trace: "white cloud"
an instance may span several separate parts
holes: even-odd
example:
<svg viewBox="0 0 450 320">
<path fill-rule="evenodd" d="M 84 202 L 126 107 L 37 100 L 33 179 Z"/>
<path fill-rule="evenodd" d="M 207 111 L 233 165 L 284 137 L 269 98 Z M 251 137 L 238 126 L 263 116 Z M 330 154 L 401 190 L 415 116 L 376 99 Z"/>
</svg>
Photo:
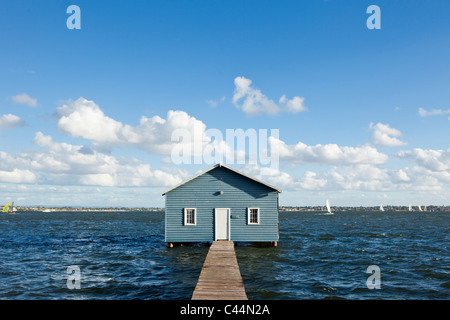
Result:
<svg viewBox="0 0 450 320">
<path fill-rule="evenodd" d="M 426 192 L 441 191 L 449 188 L 450 180 L 450 172 L 439 172 L 433 171 L 423 167 L 415 166 L 411 168 L 406 167 L 402 169 L 408 176 L 410 180 L 401 184 L 393 185 L 398 190 L 405 190 L 422 192 Z"/>
<path fill-rule="evenodd" d="M 331 170 L 317 173 L 309 171 L 305 173 L 303 177 L 299 179 L 301 189 L 322 191 L 329 190 L 339 191 L 344 190 L 369 191 L 373 192 L 388 191 L 415 191 L 440 190 L 450 182 L 450 174 L 448 177 L 449 181 L 444 181 L 444 178 L 439 177 L 429 170 L 417 168 L 405 168 L 397 170 L 391 170 L 374 165 L 366 164 L 357 164 L 355 165 L 345 165 L 337 167 L 333 167 Z"/>
<path fill-rule="evenodd" d="M 405 151 L 401 151 L 396 154 L 397 157 L 411 159 L 421 166 L 429 170 L 437 172 L 450 171 L 450 149 L 444 150 L 436 150 L 430 149 L 426 150 L 419 148 L 414 148 L 413 150 Z"/>
<path fill-rule="evenodd" d="M 267 167 L 262 167 L 258 165 L 254 164 L 247 164 L 240 170 L 248 175 L 265 182 L 270 184 L 282 190 L 295 190 L 295 182 L 293 178 L 287 172 L 283 172 L 278 169 Z"/>
<path fill-rule="evenodd" d="M 400 183 L 407 182 L 411 181 L 411 179 L 406 171 L 402 169 L 397 170 L 399 171 L 394 171 L 390 173 L 393 182 Z"/>
<path fill-rule="evenodd" d="M 306 111 L 307 109 L 304 105 L 304 98 L 296 96 L 290 100 L 284 95 L 279 99 L 279 103 L 287 105 L 284 107 L 280 106 L 270 99 L 258 89 L 256 89 L 251 86 L 252 80 L 242 77 L 236 77 L 234 80 L 235 88 L 232 100 L 236 107 L 240 109 L 249 116 L 254 116 L 264 114 L 275 115 L 283 111 L 295 113 Z"/>
<path fill-rule="evenodd" d="M 93 102 L 80 97 L 75 101 L 70 102 L 57 109 L 60 117 L 58 121 L 58 129 L 74 137 L 81 137 L 92 141 L 94 145 L 111 146 L 136 146 L 149 152 L 157 154 L 170 155 L 174 145 L 187 144 L 190 149 L 195 145 L 203 146 L 210 141 L 206 134 L 206 125 L 201 121 L 183 111 L 168 111 L 166 119 L 156 116 L 150 118 L 146 117 L 141 117 L 139 125 L 135 126 L 126 125 L 105 115 L 98 105 Z M 172 141 L 172 135 L 176 129 L 185 131 L 191 135 L 189 141 Z"/>
<path fill-rule="evenodd" d="M 24 93 L 11 97 L 11 98 L 14 102 L 27 105 L 31 107 L 35 107 L 39 104 L 38 103 L 36 98 L 31 98 L 28 94 Z"/>
<path fill-rule="evenodd" d="M 401 191 L 432 192 L 442 192 L 450 187 L 450 171 L 433 171 L 426 168 L 417 166 L 410 168 L 392 169 L 382 168 L 378 165 L 370 164 L 344 164 L 320 171 L 307 170 L 299 175 L 282 171 L 278 169 L 260 167 L 257 165 L 247 165 L 241 170 L 246 173 L 269 183 L 285 191 L 343 191 L 347 190 L 376 192 Z M 302 169 L 297 166 L 292 169 L 296 172 Z"/>
<path fill-rule="evenodd" d="M 305 98 L 296 96 L 292 99 L 291 100 L 287 99 L 285 95 L 284 95 L 280 98 L 279 102 L 285 104 L 286 104 L 286 111 L 290 113 L 297 113 L 307 111 L 307 109 L 304 104 L 304 99 Z"/>
<path fill-rule="evenodd" d="M 330 171 L 319 173 L 313 177 L 316 179 L 326 179 L 327 182 L 322 189 L 349 190 L 384 191 L 396 191 L 441 192 L 446 189 L 450 189 L 450 149 L 446 150 L 429 150 L 415 149 L 410 151 L 401 151 L 396 154 L 399 158 L 409 158 L 416 162 L 419 166 L 392 169 L 382 168 L 378 165 L 366 164 L 344 165 L 332 168 Z"/>
<path fill-rule="evenodd" d="M 195 145 L 208 146 L 225 155 L 237 156 L 224 141 L 212 139 L 211 133 L 203 122 L 182 111 L 169 110 L 165 118 L 159 116 L 142 117 L 138 125 L 130 126 L 107 116 L 93 101 L 80 98 L 58 108 L 58 129 L 74 137 L 80 137 L 89 140 L 89 145 L 76 145 L 56 141 L 50 136 L 37 131 L 33 141 L 41 150 L 10 154 L 0 151 L 0 181 L 14 183 L 60 185 L 105 186 L 112 187 L 167 187 L 175 185 L 188 177 L 188 173 L 176 167 L 156 169 L 140 160 L 133 158 L 120 158 L 100 152 L 99 146 L 137 147 L 153 154 L 170 155 L 174 146 L 186 144 L 190 148 Z M 370 145 L 352 147 L 333 144 L 325 144 L 307 145 L 301 142 L 291 145 L 273 137 L 269 137 L 270 148 L 278 147 L 280 159 L 289 170 L 247 165 L 241 170 L 284 190 L 335 191 L 351 190 L 366 191 L 392 191 L 413 190 L 421 192 L 441 192 L 450 186 L 450 150 L 432 150 L 416 149 L 398 152 L 397 157 L 414 161 L 417 166 L 393 170 L 380 167 L 388 161 L 388 156 Z M 379 145 L 397 146 L 406 144 L 399 140 L 401 132 L 384 124 L 369 124 L 373 132 L 372 141 Z M 192 134 L 192 139 L 185 141 L 172 141 L 172 133 L 177 129 L 183 129 Z M 290 100 L 283 96 L 278 103 L 288 106 L 291 100 L 294 109 L 300 110 L 304 100 L 294 99 Z M 260 102 L 265 100 L 256 94 L 246 92 L 241 99 L 252 97 Z M 4 115 L 0 120 L 10 123 L 21 119 Z M 252 91 L 251 81 L 245 84 L 245 78 L 241 88 Z M 315 164 L 322 165 L 315 168 Z"/>
<path fill-rule="evenodd" d="M 280 113 L 280 108 L 275 102 L 270 99 L 259 90 L 251 87 L 252 80 L 243 77 L 236 77 L 234 81 L 235 89 L 232 101 L 239 108 L 245 113 L 250 116 L 259 115 L 265 113 L 270 115 L 274 115 Z M 240 104 L 237 103 L 243 98 L 243 102 Z"/>
<path fill-rule="evenodd" d="M 324 145 L 318 144 L 314 146 L 309 146 L 299 141 L 296 145 L 287 145 L 285 142 L 273 137 L 269 137 L 269 143 L 272 149 L 277 143 L 279 152 L 280 160 L 296 164 L 314 163 L 329 164 L 336 164 L 340 163 L 347 164 L 381 164 L 387 161 L 388 157 L 387 155 L 379 152 L 374 148 L 367 145 L 358 147 L 340 146 L 336 144 L 328 144 Z"/>
<path fill-rule="evenodd" d="M 124 138 L 122 133 L 128 129 L 123 124 L 105 115 L 101 109 L 92 101 L 87 100 L 83 98 L 80 98 L 75 101 L 71 101 L 63 106 L 58 108 L 57 111 L 60 117 L 58 121 L 58 129 L 75 137 L 80 137 L 101 143 L 112 143 L 112 144 L 124 142 Z"/>
<path fill-rule="evenodd" d="M 446 110 L 439 109 L 435 109 L 428 111 L 420 107 L 418 112 L 421 117 L 424 117 L 438 115 L 449 115 L 450 113 L 450 109 Z"/>
<path fill-rule="evenodd" d="M 24 126 L 25 124 L 25 122 L 19 117 L 15 115 L 11 114 L 5 114 L 0 117 L 0 129 L 11 129 Z"/>
<path fill-rule="evenodd" d="M 369 164 L 356 164 L 354 165 L 344 165 L 320 172 L 315 172 L 309 169 L 299 177 L 295 177 L 291 174 L 280 170 L 262 167 L 255 165 L 248 165 L 243 168 L 242 171 L 254 177 L 258 178 L 284 190 L 297 191 L 301 190 L 318 191 L 362 190 L 367 191 L 379 191 L 396 190 L 394 179 L 400 183 L 405 183 L 400 179 L 405 179 L 406 173 L 379 168 L 378 166 Z"/>
<path fill-rule="evenodd" d="M 180 182 L 186 177 L 186 173 L 181 170 L 163 170 L 153 169 L 147 164 L 137 159 L 128 159 L 118 158 L 95 151 L 85 146 L 56 142 L 49 136 L 37 131 L 33 142 L 44 150 L 40 152 L 24 152 L 14 155 L 0 152 L 0 181 L 19 183 L 40 183 L 60 185 L 71 185 L 128 186 L 158 186 L 171 186 Z"/>
<path fill-rule="evenodd" d="M 201 121 L 183 111 L 169 110 L 165 119 L 159 116 L 147 117 L 141 117 L 139 124 L 135 126 L 126 125 L 105 115 L 98 105 L 93 102 L 83 98 L 79 98 L 66 104 L 58 109 L 59 118 L 58 123 L 59 130 L 72 136 L 88 139 L 97 150 L 114 146 L 123 147 L 136 147 L 153 154 L 178 157 L 178 153 L 189 154 L 190 162 L 194 161 L 194 157 L 207 156 L 209 161 L 217 162 L 214 156 L 207 155 L 221 155 L 227 160 L 245 156 L 241 150 L 233 150 L 225 143 L 225 133 L 219 132 L 220 140 L 215 135 L 217 129 L 207 129 L 206 125 Z M 162 160 L 166 163 L 171 163 L 167 157 Z"/>
<path fill-rule="evenodd" d="M 374 131 L 371 137 L 372 142 L 377 145 L 391 147 L 404 146 L 408 143 L 402 141 L 397 138 L 402 136 L 402 133 L 398 129 L 392 128 L 386 124 L 378 123 L 374 126 L 371 122 L 369 128 Z"/>
<path fill-rule="evenodd" d="M 309 190 L 318 190 L 322 189 L 326 186 L 327 182 L 327 179 L 319 177 L 317 173 L 311 171 L 307 171 L 299 181 L 299 185 L 302 189 Z"/>
<path fill-rule="evenodd" d="M 169 110 L 166 119 L 155 116 L 151 118 L 142 117 L 139 125 L 131 128 L 128 135 L 128 142 L 134 144 L 143 149 L 151 153 L 170 155 L 174 145 L 187 144 L 189 148 L 193 149 L 194 145 L 203 146 L 210 141 L 206 134 L 206 125 L 201 121 L 183 111 L 177 111 Z M 187 141 L 172 141 L 172 135 L 176 129 L 189 133 L 190 137 Z"/>
<path fill-rule="evenodd" d="M 356 190 L 379 191 L 391 189 L 392 184 L 387 170 L 368 164 L 358 164 L 349 166 L 335 167 L 327 174 L 327 178 L 330 184 L 338 186 L 339 189 L 350 190 Z"/>
<path fill-rule="evenodd" d="M 35 183 L 36 181 L 36 177 L 31 171 L 27 170 L 14 169 L 11 171 L 4 171 L 0 170 L 0 182 L 9 183 Z"/>
</svg>

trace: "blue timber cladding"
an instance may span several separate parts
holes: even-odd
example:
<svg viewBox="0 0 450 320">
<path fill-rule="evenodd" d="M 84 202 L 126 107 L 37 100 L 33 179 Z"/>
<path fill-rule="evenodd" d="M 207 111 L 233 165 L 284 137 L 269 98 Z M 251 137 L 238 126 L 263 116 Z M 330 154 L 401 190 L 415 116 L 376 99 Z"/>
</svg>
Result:
<svg viewBox="0 0 450 320">
<path fill-rule="evenodd" d="M 170 190 L 165 193 L 165 242 L 203 242 L 215 240 L 215 208 L 230 208 L 230 241 L 260 242 L 278 241 L 278 191 L 223 166 L 216 166 L 215 168 L 200 175 Z M 196 225 L 184 225 L 184 208 L 196 208 Z M 248 208 L 259 208 L 260 219 L 259 224 L 248 224 Z"/>
</svg>

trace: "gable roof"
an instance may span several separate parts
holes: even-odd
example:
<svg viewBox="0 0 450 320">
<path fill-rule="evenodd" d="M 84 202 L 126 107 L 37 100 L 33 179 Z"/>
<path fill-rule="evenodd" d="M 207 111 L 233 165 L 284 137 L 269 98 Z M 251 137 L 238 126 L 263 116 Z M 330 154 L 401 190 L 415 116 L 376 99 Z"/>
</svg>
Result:
<svg viewBox="0 0 450 320">
<path fill-rule="evenodd" d="M 239 171 L 220 163 L 219 163 L 208 169 L 178 184 L 162 193 L 162 196 L 171 191 L 188 182 L 208 172 L 217 168 L 225 168 L 236 173 L 254 181 L 261 184 L 266 186 L 278 192 L 279 193 L 281 193 L 281 190 L 273 186 L 255 178 L 245 174 Z"/>
</svg>

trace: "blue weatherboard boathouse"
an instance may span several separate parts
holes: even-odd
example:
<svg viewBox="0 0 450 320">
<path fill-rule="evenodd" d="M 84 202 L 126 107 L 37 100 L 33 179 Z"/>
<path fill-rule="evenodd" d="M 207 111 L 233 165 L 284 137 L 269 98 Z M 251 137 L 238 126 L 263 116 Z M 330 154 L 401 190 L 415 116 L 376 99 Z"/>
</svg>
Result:
<svg viewBox="0 0 450 320">
<path fill-rule="evenodd" d="M 174 243 L 191 242 L 212 242 L 218 240 L 230 240 L 236 242 L 269 242 L 276 246 L 279 238 L 278 227 L 278 194 L 282 191 L 261 181 L 222 164 L 218 164 L 200 173 L 162 193 L 165 197 L 165 240 L 171 247 Z"/>
</svg>

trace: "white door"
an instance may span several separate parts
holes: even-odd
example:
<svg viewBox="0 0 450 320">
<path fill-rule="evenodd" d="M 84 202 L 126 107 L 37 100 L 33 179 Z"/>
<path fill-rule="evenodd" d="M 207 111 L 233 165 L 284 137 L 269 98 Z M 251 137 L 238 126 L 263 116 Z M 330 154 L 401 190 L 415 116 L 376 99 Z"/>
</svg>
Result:
<svg viewBox="0 0 450 320">
<path fill-rule="evenodd" d="M 222 208 L 215 208 L 215 240 L 229 240 L 229 213 L 230 209 Z"/>
</svg>

